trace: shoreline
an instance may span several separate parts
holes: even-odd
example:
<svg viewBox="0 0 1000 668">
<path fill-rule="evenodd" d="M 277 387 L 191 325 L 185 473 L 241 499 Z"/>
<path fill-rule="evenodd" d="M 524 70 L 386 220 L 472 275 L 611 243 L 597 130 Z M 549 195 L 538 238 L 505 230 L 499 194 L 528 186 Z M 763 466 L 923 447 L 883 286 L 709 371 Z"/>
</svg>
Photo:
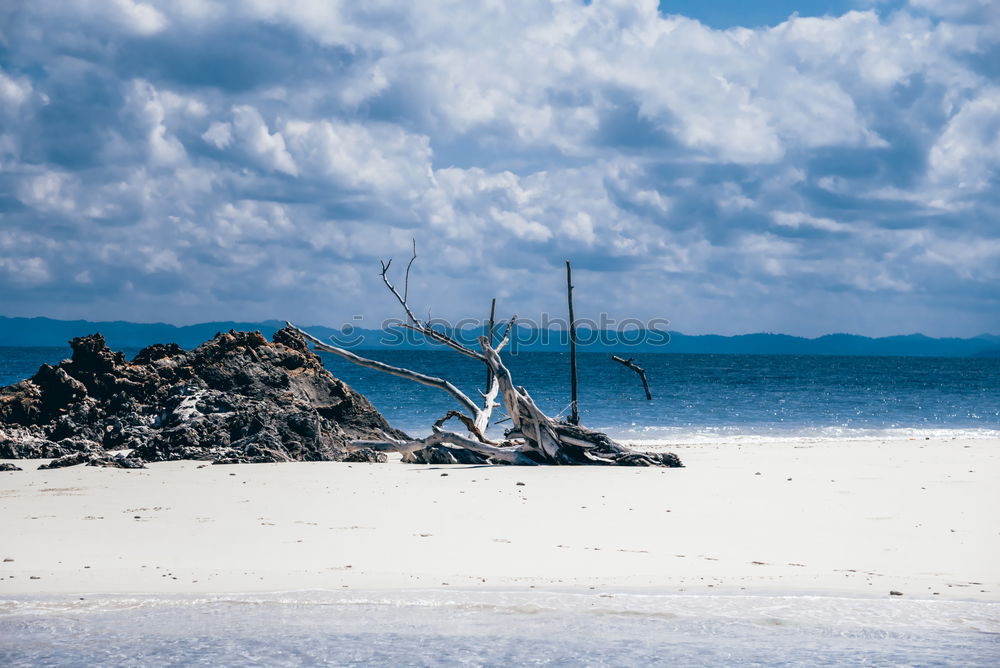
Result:
<svg viewBox="0 0 1000 668">
<path fill-rule="evenodd" d="M 768 625 L 817 625 L 831 627 L 940 632 L 968 632 L 1000 635 L 1000 602 L 828 595 L 803 593 L 684 593 L 653 591 L 594 591 L 568 588 L 526 589 L 411 588 L 407 589 L 301 590 L 265 592 L 194 593 L 36 594 L 0 598 L 0 617 L 57 614 L 102 614 L 141 609 L 148 611 L 192 608 L 196 606 L 258 606 L 341 609 L 366 607 L 372 610 L 425 609 L 529 615 L 548 614 L 622 615 L 632 617 L 707 620 L 760 623 L 762 615 Z"/>
<path fill-rule="evenodd" d="M 330 462 L 215 466 L 189 461 L 160 463 L 136 472 L 85 466 L 37 472 L 38 460 L 9 460 L 32 468 L 0 475 L 0 514 L 7 523 L 0 561 L 0 599 L 54 595 L 229 595 L 299 591 L 369 591 L 582 592 L 615 594 L 779 596 L 880 599 L 900 590 L 903 599 L 1000 603 L 1000 531 L 992 511 L 1000 497 L 1000 441 L 988 439 L 807 442 L 672 445 L 688 468 L 667 470 L 593 467 L 499 467 L 344 464 Z"/>
<path fill-rule="evenodd" d="M 811 597 L 721 596 L 716 594 L 664 595 L 550 591 L 433 590 L 262 593 L 258 594 L 73 597 L 32 596 L 22 600 L 0 599 L 0 633 L 8 640 L 0 652 L 12 665 L 159 665 L 167 655 L 173 663 L 274 665 L 278 664 L 441 665 L 519 665 L 568 662 L 613 665 L 731 666 L 735 660 L 752 665 L 995 665 L 1000 634 L 1000 603 Z"/>
</svg>

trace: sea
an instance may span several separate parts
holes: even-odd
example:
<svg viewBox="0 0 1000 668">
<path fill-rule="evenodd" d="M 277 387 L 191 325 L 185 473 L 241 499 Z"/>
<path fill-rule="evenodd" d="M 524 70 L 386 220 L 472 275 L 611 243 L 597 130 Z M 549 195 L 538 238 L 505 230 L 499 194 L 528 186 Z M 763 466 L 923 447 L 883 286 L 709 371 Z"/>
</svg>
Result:
<svg viewBox="0 0 1000 668">
<path fill-rule="evenodd" d="M 634 362 L 645 370 L 653 399 L 647 401 L 638 374 L 613 361 L 610 354 L 582 353 L 578 355 L 578 403 L 582 423 L 624 441 L 666 443 L 748 441 L 799 438 L 822 439 L 950 436 L 1000 438 L 1000 357 L 949 358 L 651 353 L 634 356 Z M 427 435 L 433 422 L 457 406 L 452 398 L 443 391 L 355 365 L 334 355 L 322 354 L 325 365 L 337 376 L 366 396 L 393 425 L 415 436 Z M 522 352 L 505 357 L 515 383 L 526 388 L 538 405 L 550 415 L 567 414 L 571 397 L 569 355 L 550 352 Z M 449 351 L 377 349 L 357 352 L 373 359 L 447 379 L 477 401 L 487 381 L 482 364 Z M 54 364 L 70 355 L 69 348 L 0 347 L 0 386 L 31 376 L 42 363 Z M 501 408 L 494 413 L 493 435 L 502 435 L 504 415 Z M 134 355 L 139 349 L 125 349 L 126 355 Z"/>
<path fill-rule="evenodd" d="M 1000 666 L 1000 603 L 819 596 L 682 595 L 641 591 L 440 591 L 439 590 L 245 593 L 208 596 L 111 596 L 105 595 L 0 597 L 0 666 L 291 666 L 295 665 L 464 666 L 967 666 Z M 865 357 L 641 354 L 634 361 L 646 370 L 653 398 L 647 401 L 638 376 L 602 353 L 579 354 L 579 404 L 583 423 L 632 444 L 737 443 L 799 439 L 980 438 L 1000 445 L 1000 358 Z M 369 398 L 392 424 L 416 436 L 427 434 L 432 423 L 455 406 L 448 394 L 325 356 L 327 368 Z M 513 376 L 550 415 L 565 414 L 569 407 L 569 360 L 565 353 L 525 352 L 507 358 Z M 487 381 L 481 365 L 446 351 L 369 350 L 362 355 L 451 380 L 472 398 Z M 0 386 L 31 376 L 41 363 L 56 363 L 70 354 L 65 348 L 0 348 Z M 490 430 L 499 436 L 507 424 L 500 409 Z"/>
</svg>

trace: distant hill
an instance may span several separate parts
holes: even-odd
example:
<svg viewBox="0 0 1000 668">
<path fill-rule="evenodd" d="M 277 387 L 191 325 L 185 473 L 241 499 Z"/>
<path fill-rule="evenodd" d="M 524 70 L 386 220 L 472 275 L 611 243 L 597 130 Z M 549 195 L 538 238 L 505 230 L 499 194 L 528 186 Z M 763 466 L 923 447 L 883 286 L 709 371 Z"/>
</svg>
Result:
<svg viewBox="0 0 1000 668">
<path fill-rule="evenodd" d="M 732 336 L 710 335 L 688 335 L 676 332 L 637 331 L 621 332 L 580 329 L 577 335 L 583 352 L 650 352 L 704 354 L 789 354 L 808 355 L 994 357 L 1000 355 L 1000 336 L 986 334 L 971 338 L 934 338 L 919 334 L 874 338 L 849 334 L 831 334 L 815 338 L 805 338 L 781 334 L 759 333 Z M 12 318 L 0 316 L 0 346 L 65 346 L 70 338 L 97 332 L 102 333 L 112 348 L 140 348 L 155 343 L 174 342 L 185 348 L 191 348 L 211 338 L 218 332 L 231 330 L 258 330 L 269 337 L 284 324 L 280 321 L 246 322 L 221 321 L 184 326 L 156 323 L 68 321 L 45 318 Z M 355 329 L 348 333 L 324 326 L 307 326 L 308 330 L 321 339 L 333 338 L 341 345 L 353 348 L 441 349 L 422 340 L 420 336 L 407 330 L 387 330 Z M 512 349 L 522 351 L 566 351 L 566 332 L 516 328 Z M 482 331 L 477 328 L 451 332 L 458 339 L 473 347 Z"/>
</svg>

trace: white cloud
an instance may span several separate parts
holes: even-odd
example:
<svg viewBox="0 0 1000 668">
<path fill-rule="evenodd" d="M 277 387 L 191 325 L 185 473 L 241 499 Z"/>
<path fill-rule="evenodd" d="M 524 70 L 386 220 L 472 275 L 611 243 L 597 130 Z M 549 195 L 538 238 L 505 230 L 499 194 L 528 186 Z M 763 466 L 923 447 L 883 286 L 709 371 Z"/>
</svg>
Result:
<svg viewBox="0 0 1000 668">
<path fill-rule="evenodd" d="M 950 120 L 930 151 L 929 157 L 931 182 L 949 187 L 958 195 L 980 191 L 995 184 L 1000 166 L 1000 88 L 992 87 L 981 92 L 978 96 L 967 102 Z"/>
<path fill-rule="evenodd" d="M 346 187 L 393 193 L 407 199 L 415 197 L 423 190 L 431 186 L 430 169 L 431 151 L 427 137 L 408 133 L 397 126 L 375 123 L 367 124 L 327 121 L 310 121 L 292 120 L 283 127 L 291 151 L 312 177 L 322 175 Z"/>
<path fill-rule="evenodd" d="M 108 3 L 113 10 L 108 13 L 126 29 L 141 35 L 152 35 L 166 28 L 168 24 L 166 17 L 150 4 L 139 3 L 132 0 L 112 0 Z"/>
<path fill-rule="evenodd" d="M 200 136 L 207 142 L 219 149 L 225 149 L 232 143 L 232 125 L 227 122 L 221 122 L 217 121 L 212 123 L 206 131 Z"/>
<path fill-rule="evenodd" d="M 809 228 L 834 232 L 847 231 L 850 227 L 829 218 L 817 217 L 801 212 L 796 212 L 774 211 L 772 217 L 775 223 L 780 226 L 792 229 Z"/>
<path fill-rule="evenodd" d="M 0 270 L 15 284 L 31 286 L 47 282 L 50 278 L 50 273 L 46 261 L 39 257 L 0 257 Z"/>
<path fill-rule="evenodd" d="M 931 313 L 940 301 L 959 320 L 999 330 L 997 298 L 988 296 L 997 235 L 1000 84 L 988 60 L 999 40 L 996 2 L 915 0 L 900 10 L 790 19 L 774 28 L 715 30 L 680 16 L 661 17 L 653 0 L 382 3 L 195 0 L 91 3 L 38 0 L 15 15 L 0 83 L 0 187 L 21 202 L 2 213 L 5 239 L 0 284 L 17 309 L 35 308 L 30 287 L 56 280 L 67 287 L 60 310 L 73 310 L 75 297 L 127 290 L 100 308 L 135 308 L 154 300 L 162 318 L 257 317 L 385 308 L 370 274 L 379 255 L 405 255 L 414 236 L 424 250 L 417 285 L 428 303 L 465 315 L 495 289 L 523 314 L 551 307 L 544 294 L 558 261 L 573 256 L 594 299 L 649 315 L 687 303 L 689 321 L 753 329 L 755 305 L 774 322 L 800 323 L 798 307 L 775 305 L 769 294 L 808 290 L 824 313 L 836 313 L 846 294 L 875 305 L 879 294 L 909 295 L 916 313 Z M 635 297 L 638 287 L 652 283 L 664 292 Z M 718 309 L 700 314 L 698 299 Z"/>
<path fill-rule="evenodd" d="M 185 161 L 187 156 L 184 146 L 168 129 L 166 123 L 168 112 L 177 107 L 178 96 L 174 95 L 163 96 L 152 84 L 144 80 L 135 80 L 130 83 L 126 99 L 126 107 L 137 116 L 140 125 L 145 133 L 148 153 L 150 161 L 153 165 L 164 166 L 176 165 Z"/>
<path fill-rule="evenodd" d="M 26 77 L 14 78 L 8 75 L 0 68 L 0 109 L 6 113 L 11 114 L 28 101 L 32 91 L 32 87 L 30 82 Z"/>
<path fill-rule="evenodd" d="M 232 132 L 236 140 L 235 146 L 241 149 L 251 156 L 262 166 L 267 169 L 284 173 L 294 176 L 299 174 L 299 168 L 287 150 L 283 135 L 279 132 L 272 133 L 257 109 L 249 105 L 240 105 L 232 108 Z"/>
</svg>

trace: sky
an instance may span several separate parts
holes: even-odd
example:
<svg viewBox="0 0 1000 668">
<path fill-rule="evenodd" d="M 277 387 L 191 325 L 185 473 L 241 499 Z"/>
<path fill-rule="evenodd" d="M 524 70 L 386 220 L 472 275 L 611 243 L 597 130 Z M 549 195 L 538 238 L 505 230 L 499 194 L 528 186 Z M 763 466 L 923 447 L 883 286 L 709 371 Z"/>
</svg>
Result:
<svg viewBox="0 0 1000 668">
<path fill-rule="evenodd" d="M 398 282 L 415 238 L 418 250 L 409 296 L 417 313 L 452 320 L 484 317 L 494 296 L 501 315 L 565 315 L 565 259 L 573 260 L 577 316 L 595 319 L 666 319 L 684 333 L 782 332 L 810 337 L 832 332 L 969 336 L 1000 331 L 1000 5 L 993 0 L 780 0 L 752 2 L 733 0 L 465 0 L 408 2 L 313 0 L 16 0 L 0 5 L 0 315 L 193 323 L 208 320 L 290 319 L 302 323 L 373 326 L 400 311 L 379 280 L 379 260 L 391 258 Z"/>
</svg>

